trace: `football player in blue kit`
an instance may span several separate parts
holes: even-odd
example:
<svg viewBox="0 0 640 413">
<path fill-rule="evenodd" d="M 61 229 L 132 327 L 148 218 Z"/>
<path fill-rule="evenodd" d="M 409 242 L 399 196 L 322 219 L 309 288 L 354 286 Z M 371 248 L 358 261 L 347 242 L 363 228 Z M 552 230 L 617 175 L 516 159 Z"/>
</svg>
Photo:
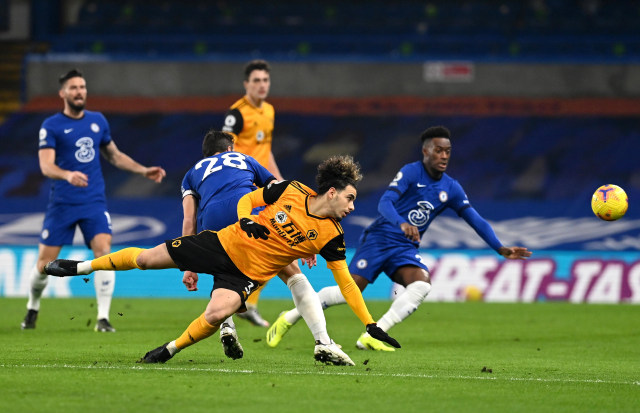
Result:
<svg viewBox="0 0 640 413">
<path fill-rule="evenodd" d="M 96 258 L 110 253 L 112 234 L 111 220 L 107 208 L 104 183 L 99 156 L 100 153 L 117 168 L 144 176 L 157 183 L 161 182 L 167 173 L 159 166 L 145 167 L 120 151 L 112 140 L 108 122 L 101 113 L 85 110 L 87 94 L 86 82 L 81 72 L 74 69 L 59 78 L 59 95 L 65 105 L 63 111 L 44 120 L 39 133 L 39 162 L 42 173 L 53 181 L 40 239 L 37 263 L 31 274 L 27 313 L 21 325 L 23 329 L 35 329 L 42 294 L 49 278 L 43 270 L 46 263 L 57 258 L 63 245 L 72 244 L 76 226 L 79 226 L 86 244 L 93 252 Z M 115 282 L 115 271 L 98 271 L 94 279 L 97 301 L 97 321 L 94 331 L 105 332 L 115 332 L 109 321 L 109 313 Z"/>
<path fill-rule="evenodd" d="M 447 208 L 451 208 L 470 225 L 483 240 L 499 254 L 508 259 L 527 259 L 532 253 L 523 247 L 507 247 L 502 245 L 488 222 L 482 218 L 472 206 L 460 184 L 445 173 L 451 154 L 450 132 L 444 126 L 429 127 L 421 134 L 423 160 L 408 164 L 401 168 L 379 201 L 377 219 L 364 230 L 360 238 L 358 247 L 349 265 L 349 271 L 361 291 L 376 280 L 382 271 L 392 280 L 406 288 L 393 302 L 390 308 L 377 323 L 386 332 L 414 312 L 430 292 L 431 284 L 428 268 L 423 262 L 419 252 L 420 239 L 434 219 Z M 267 332 L 267 343 L 274 348 L 287 331 L 300 317 L 294 309 L 282 313 Z M 324 308 L 346 302 L 336 287 L 325 287 L 318 293 Z M 361 335 L 356 344 L 358 348 L 385 351 L 395 351 L 395 349 L 373 338 L 365 332 Z"/>
<path fill-rule="evenodd" d="M 239 199 L 259 187 L 265 187 L 276 178 L 254 158 L 233 150 L 234 138 L 231 134 L 219 131 L 209 130 L 203 139 L 202 150 L 204 158 L 199 161 L 186 173 L 182 182 L 183 223 L 182 236 L 195 235 L 200 230 L 218 231 L 238 221 L 237 206 Z M 291 290 L 293 298 L 309 327 L 316 341 L 314 353 L 317 358 L 336 365 L 353 365 L 353 361 L 329 338 L 326 328 L 326 322 L 319 299 L 297 263 L 295 260 L 281 271 L 281 276 Z M 226 356 L 233 359 L 243 358 L 244 352 L 238 338 L 233 318 L 229 316 L 220 326 L 220 338 Z M 183 282 L 189 291 L 197 291 L 198 274 L 190 271 L 184 271 Z M 255 208 L 252 214 L 256 214 L 265 207 Z"/>
</svg>

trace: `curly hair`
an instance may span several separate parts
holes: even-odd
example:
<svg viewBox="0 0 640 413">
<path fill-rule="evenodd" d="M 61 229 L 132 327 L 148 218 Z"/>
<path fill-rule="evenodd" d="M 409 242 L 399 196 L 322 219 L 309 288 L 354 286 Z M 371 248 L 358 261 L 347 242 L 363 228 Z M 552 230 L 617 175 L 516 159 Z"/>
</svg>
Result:
<svg viewBox="0 0 640 413">
<path fill-rule="evenodd" d="M 424 143 L 426 140 L 434 138 L 445 138 L 450 139 L 451 135 L 449 130 L 443 126 L 434 126 L 430 127 L 423 132 L 421 136 L 421 141 Z"/>
<path fill-rule="evenodd" d="M 318 172 L 316 176 L 316 182 L 319 196 L 325 193 L 332 187 L 338 190 L 343 190 L 349 185 L 356 187 L 358 183 L 362 178 L 360 170 L 360 166 L 350 155 L 337 155 L 329 158 L 322 162 L 317 168 Z"/>
</svg>

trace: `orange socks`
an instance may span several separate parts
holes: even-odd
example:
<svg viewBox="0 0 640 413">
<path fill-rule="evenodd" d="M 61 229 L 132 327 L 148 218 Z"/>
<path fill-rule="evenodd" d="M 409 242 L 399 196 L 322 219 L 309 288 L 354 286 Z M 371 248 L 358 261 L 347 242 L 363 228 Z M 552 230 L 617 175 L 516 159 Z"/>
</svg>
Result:
<svg viewBox="0 0 640 413">
<path fill-rule="evenodd" d="M 206 338 L 211 336 L 219 329 L 219 325 L 211 325 L 206 320 L 203 313 L 191 323 L 187 329 L 182 334 L 179 338 L 175 340 L 176 347 L 181 350 Z"/>
<path fill-rule="evenodd" d="M 103 270 L 129 270 L 139 268 L 136 262 L 137 256 L 144 250 L 140 248 L 135 248 L 131 247 L 97 258 L 91 261 L 91 266 L 94 271 Z"/>
</svg>

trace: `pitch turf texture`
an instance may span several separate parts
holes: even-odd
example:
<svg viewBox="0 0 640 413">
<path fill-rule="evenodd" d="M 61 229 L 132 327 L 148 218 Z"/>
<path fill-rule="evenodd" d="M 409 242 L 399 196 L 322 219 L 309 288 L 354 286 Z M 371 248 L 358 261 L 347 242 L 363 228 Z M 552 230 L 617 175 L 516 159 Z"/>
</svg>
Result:
<svg viewBox="0 0 640 413">
<path fill-rule="evenodd" d="M 330 308 L 326 313 L 330 334 L 354 360 L 356 367 L 325 366 L 312 360 L 313 338 L 303 322 L 294 327 L 276 350 L 267 347 L 264 337 L 265 330 L 238 319 L 238 331 L 246 354 L 240 361 L 225 358 L 217 335 L 179 353 L 165 365 L 142 365 L 135 362 L 147 351 L 176 337 L 205 308 L 202 300 L 113 299 L 112 322 L 118 331 L 114 334 L 94 332 L 94 299 L 44 299 L 36 330 L 21 331 L 19 325 L 25 311 L 25 299 L 1 299 L 0 412 L 77 412 L 244 411 L 299 412 L 303 411 L 432 412 L 588 412 L 593 411 L 640 412 L 640 305 L 575 305 L 563 303 L 518 304 L 456 303 L 426 303 L 404 323 L 391 330 L 404 347 L 394 353 L 358 351 L 354 344 L 363 327 L 346 306 Z M 291 300 L 261 300 L 261 312 L 272 321 L 280 311 L 291 306 Z M 380 316 L 390 304 L 373 301 L 368 303 L 374 317 Z"/>
</svg>

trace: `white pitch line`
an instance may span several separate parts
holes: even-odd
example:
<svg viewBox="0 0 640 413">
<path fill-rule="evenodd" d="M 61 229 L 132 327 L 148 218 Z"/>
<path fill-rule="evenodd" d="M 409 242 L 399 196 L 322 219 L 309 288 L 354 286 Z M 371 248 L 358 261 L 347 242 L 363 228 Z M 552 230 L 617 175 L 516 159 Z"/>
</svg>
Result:
<svg viewBox="0 0 640 413">
<path fill-rule="evenodd" d="M 384 373 L 329 371 L 325 370 L 319 371 L 303 371 L 271 372 L 252 370 L 213 368 L 203 368 L 195 367 L 191 368 L 160 366 L 149 366 L 145 367 L 139 366 L 132 366 L 128 367 L 120 366 L 88 365 L 84 366 L 63 364 L 41 365 L 0 364 L 0 368 L 39 368 L 43 369 L 52 368 L 72 369 L 137 370 L 155 370 L 201 372 L 228 373 L 235 374 L 257 374 L 312 375 L 316 375 L 320 374 L 325 375 L 346 376 L 363 377 L 393 377 L 427 379 L 481 380 L 496 380 L 520 382 L 565 383 L 606 384 L 640 386 L 640 380 L 628 381 L 617 381 L 597 379 L 572 379 L 550 378 L 522 377 L 478 376 L 448 375 L 415 374 L 407 373 L 400 373 L 388 374 Z M 331 366 L 329 368 L 341 368 Z"/>
</svg>

